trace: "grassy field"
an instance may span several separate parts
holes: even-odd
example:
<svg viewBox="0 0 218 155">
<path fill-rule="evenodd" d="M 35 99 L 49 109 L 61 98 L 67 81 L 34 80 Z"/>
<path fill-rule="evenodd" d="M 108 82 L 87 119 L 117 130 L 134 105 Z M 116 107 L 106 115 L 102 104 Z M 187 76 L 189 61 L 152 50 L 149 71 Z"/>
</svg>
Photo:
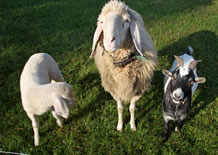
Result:
<svg viewBox="0 0 218 155">
<path fill-rule="evenodd" d="M 124 111 L 124 129 L 121 133 L 116 131 L 117 119 L 116 103 L 109 94 L 105 92 L 101 86 L 100 78 L 93 59 L 89 58 L 92 43 L 92 39 L 96 26 L 96 20 L 105 2 L 104 0 L 16 0 L 0 1 L 0 151 L 20 152 L 30 154 L 178 154 L 218 154 L 218 46 L 218 0 L 212 0 L 138 0 L 126 0 L 127 4 L 141 14 L 158 50 L 159 58 L 159 65 L 155 73 L 151 86 L 137 104 L 136 116 L 137 132 L 131 132 L 129 125 L 129 114 L 127 104 Z M 57 62 L 67 82 L 72 84 L 77 97 L 77 105 L 71 109 L 69 118 L 64 121 L 64 127 L 60 130 L 50 112 L 40 117 L 40 146 L 33 147 L 33 134 L 31 122 L 22 108 L 19 87 L 19 78 L 25 63 L 31 55 L 39 52 L 45 52 L 50 54 Z M 163 125 L 161 103 L 163 92 L 163 76 L 160 69 L 169 69 L 172 62 L 174 54 L 178 55 L 182 54 L 189 44 L 194 48 L 194 57 L 203 61 L 198 66 L 198 75 L 206 77 L 207 83 L 199 85 L 193 100 L 190 115 L 185 121 L 183 128 L 179 133 L 173 132 L 166 143 L 161 142 Z"/>
</svg>

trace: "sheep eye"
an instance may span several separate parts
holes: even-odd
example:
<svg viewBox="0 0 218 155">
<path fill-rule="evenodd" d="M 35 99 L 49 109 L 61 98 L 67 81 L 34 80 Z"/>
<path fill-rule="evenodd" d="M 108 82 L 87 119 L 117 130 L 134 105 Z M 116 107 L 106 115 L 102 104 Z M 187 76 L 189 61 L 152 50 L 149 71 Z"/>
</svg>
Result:
<svg viewBox="0 0 218 155">
<path fill-rule="evenodd" d="M 129 26 L 129 20 L 124 20 L 123 25 L 124 28 L 128 28 Z"/>
<path fill-rule="evenodd" d="M 104 19 L 100 19 L 100 23 L 103 24 L 104 23 Z"/>
</svg>

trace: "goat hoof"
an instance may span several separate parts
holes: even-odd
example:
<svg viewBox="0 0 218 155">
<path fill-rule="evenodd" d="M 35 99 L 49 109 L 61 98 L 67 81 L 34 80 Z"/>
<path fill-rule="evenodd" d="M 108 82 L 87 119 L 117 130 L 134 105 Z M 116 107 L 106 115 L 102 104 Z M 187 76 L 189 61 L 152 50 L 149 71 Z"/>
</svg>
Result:
<svg viewBox="0 0 218 155">
<path fill-rule="evenodd" d="M 168 136 L 164 135 L 162 141 L 162 142 L 166 142 L 168 140 Z"/>
<path fill-rule="evenodd" d="M 169 139 L 165 137 L 165 138 L 162 139 L 162 142 L 165 142 Z"/>
<path fill-rule="evenodd" d="M 175 130 L 175 132 L 179 132 L 179 129 L 176 125 Z"/>
</svg>

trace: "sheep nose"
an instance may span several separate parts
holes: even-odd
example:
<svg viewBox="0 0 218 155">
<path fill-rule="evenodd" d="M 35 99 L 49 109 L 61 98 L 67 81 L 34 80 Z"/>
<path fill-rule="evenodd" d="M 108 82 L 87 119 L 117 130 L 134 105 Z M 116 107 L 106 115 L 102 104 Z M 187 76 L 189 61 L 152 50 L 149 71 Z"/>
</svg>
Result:
<svg viewBox="0 0 218 155">
<path fill-rule="evenodd" d="M 111 40 L 112 43 L 115 39 L 115 38 L 114 36 Z"/>
<path fill-rule="evenodd" d="M 106 39 L 109 44 L 113 42 L 115 40 L 115 36 L 109 36 L 111 37 L 107 37 L 107 39 Z"/>
</svg>

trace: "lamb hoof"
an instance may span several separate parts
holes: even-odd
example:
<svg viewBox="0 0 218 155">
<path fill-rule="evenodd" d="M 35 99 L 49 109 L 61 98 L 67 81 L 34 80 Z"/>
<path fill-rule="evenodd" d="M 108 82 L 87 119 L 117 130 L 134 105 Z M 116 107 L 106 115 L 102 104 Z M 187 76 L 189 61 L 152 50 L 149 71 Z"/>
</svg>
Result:
<svg viewBox="0 0 218 155">
<path fill-rule="evenodd" d="M 61 128 L 63 128 L 63 125 L 62 121 L 57 121 L 58 126 Z"/>
</svg>

